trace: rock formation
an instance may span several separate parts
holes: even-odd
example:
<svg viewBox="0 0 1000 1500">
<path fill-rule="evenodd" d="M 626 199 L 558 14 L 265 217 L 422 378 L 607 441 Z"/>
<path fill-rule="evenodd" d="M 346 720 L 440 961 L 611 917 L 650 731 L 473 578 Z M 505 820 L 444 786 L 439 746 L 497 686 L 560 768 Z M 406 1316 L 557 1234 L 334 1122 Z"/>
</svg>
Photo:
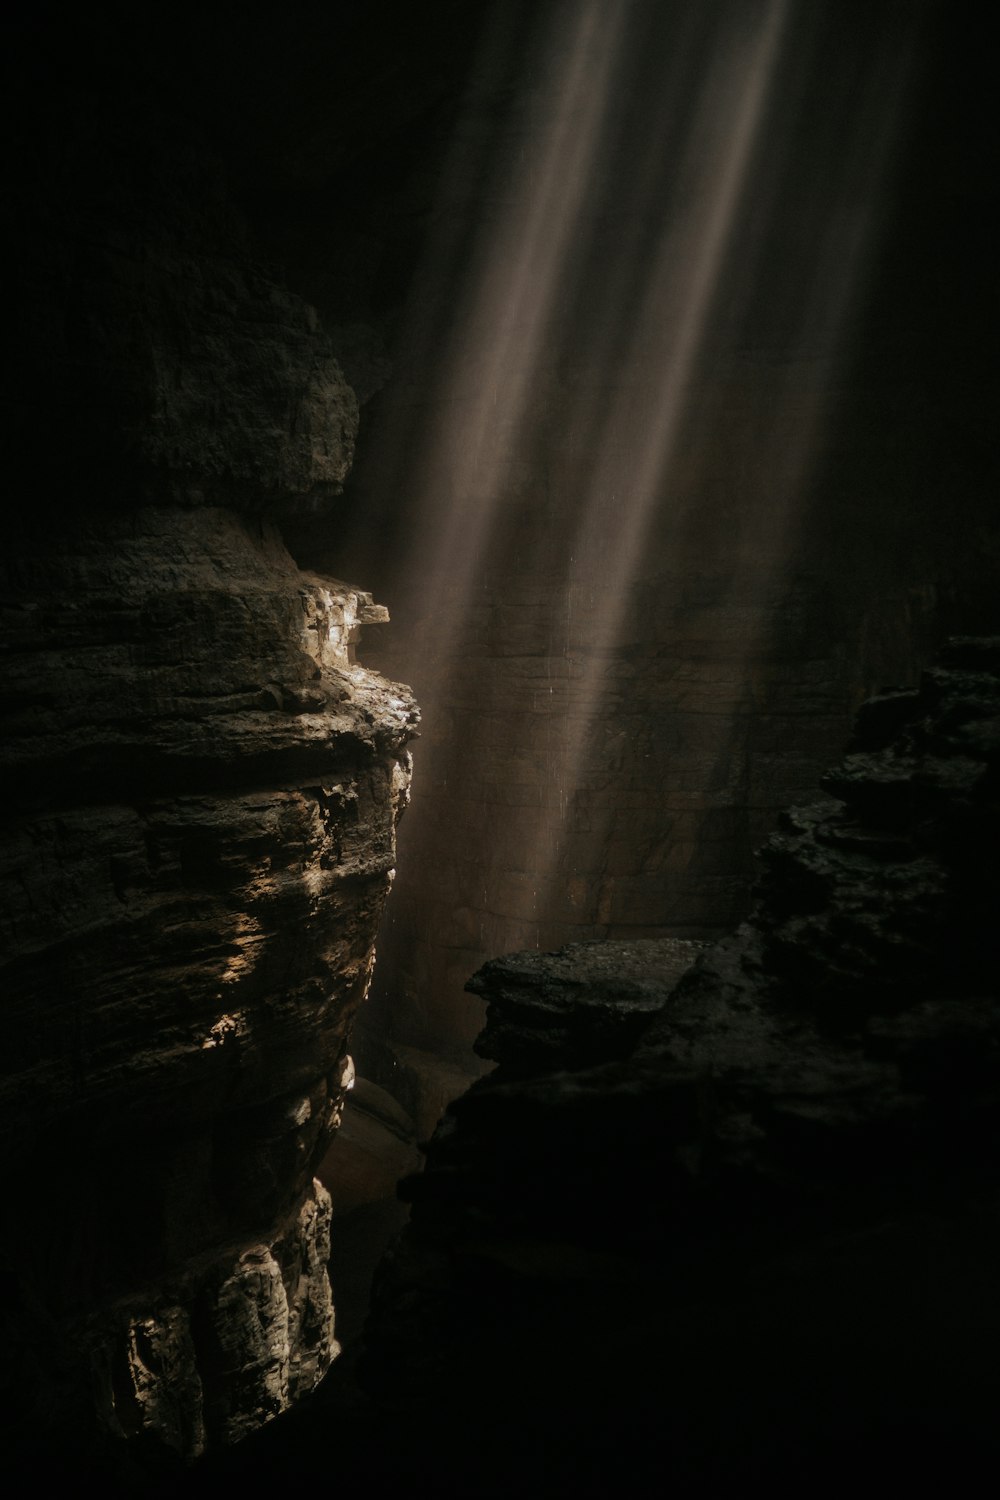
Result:
<svg viewBox="0 0 1000 1500">
<path fill-rule="evenodd" d="M 882 7 L 858 28 L 837 4 L 787 8 L 788 130 L 768 127 L 733 230 L 734 298 L 717 289 L 672 467 L 633 578 L 613 590 L 622 631 L 598 644 L 607 553 L 573 541 L 597 458 L 626 465 L 676 345 L 674 316 L 633 318 L 651 287 L 677 176 L 672 148 L 700 104 L 719 24 L 748 25 L 741 0 L 702 7 L 498 5 L 503 56 L 471 79 L 483 8 L 449 0 L 402 15 L 393 4 L 165 7 L 41 0 L 11 16 L 3 65 L 4 244 L 18 271 L 7 296 L 0 577 L 5 793 L 0 836 L 3 1413 L 27 1458 L 136 1474 L 250 1472 L 269 1443 L 305 1430 L 338 1343 L 327 1271 L 332 1140 L 361 1041 L 379 1068 L 352 1143 L 353 1203 L 397 1160 L 465 1082 L 484 998 L 493 1009 L 482 1050 L 500 1069 L 460 1104 L 432 1147 L 410 1234 L 386 1269 L 366 1363 L 372 1397 L 337 1427 L 338 1474 L 406 1479 L 423 1459 L 463 1492 L 587 1479 L 645 1459 L 726 1472 L 789 1433 L 764 1407 L 787 1409 L 808 1455 L 841 1437 L 808 1411 L 844 1409 L 845 1394 L 885 1367 L 904 1398 L 923 1379 L 958 1428 L 974 1379 L 942 1394 L 918 1338 L 946 1365 L 943 1282 L 970 1327 L 993 1274 L 960 1247 L 993 1234 L 981 1159 L 991 1126 L 993 956 L 984 939 L 996 887 L 971 872 L 994 828 L 994 648 L 964 643 L 919 690 L 872 707 L 824 805 L 792 816 L 770 847 L 754 920 L 675 983 L 692 938 L 714 938 L 746 910 L 745 859 L 786 804 L 811 792 L 871 682 L 909 674 L 932 638 L 996 627 L 992 348 L 983 314 L 984 225 L 996 185 L 966 28 L 953 3 Z M 527 54 L 536 19 L 563 55 L 562 17 L 595 11 L 636 22 L 586 213 L 530 371 L 487 381 L 497 323 L 460 318 L 487 249 L 498 249 L 511 161 L 539 186 L 542 239 L 552 241 L 533 107 L 556 97 Z M 357 1023 L 392 868 L 416 718 L 410 694 L 355 661 L 357 631 L 384 618 L 367 587 L 398 616 L 382 657 L 389 679 L 418 668 L 437 707 L 393 965 L 367 1039 Z M 414 560 L 448 536 L 438 504 L 483 498 L 476 485 L 442 483 L 432 444 L 470 457 L 469 401 L 507 443 L 494 403 L 521 391 L 528 425 L 487 473 L 500 505 L 466 603 L 447 548 L 438 589 Z M 896 1303 L 885 1341 L 818 1387 L 818 1346 L 856 1330 L 851 1297 Z M 583 937 L 628 938 L 627 946 L 505 958 L 461 989 L 487 954 Z M 905 10 L 914 74 L 880 153 L 869 125 L 894 98 Z M 318 1429 L 299 1471 L 331 1477 L 330 1432 Z M 595 495 L 615 537 L 624 467 Z M 863 272 L 844 300 L 829 289 L 851 267 Z M 569 737 L 578 772 L 551 774 Z M 898 1277 L 926 1291 L 918 1319 Z"/>
<path fill-rule="evenodd" d="M 214 1435 L 223 1442 L 279 1409 L 324 1372 L 334 1349 L 327 1273 L 329 1200 L 310 1186 L 351 1082 L 348 1031 L 370 981 L 375 932 L 393 870 L 396 821 L 406 801 L 415 710 L 406 692 L 354 664 L 352 637 L 380 612 L 365 593 L 297 571 L 271 528 L 222 510 L 139 509 L 45 538 L 6 574 L 5 774 L 11 797 L 4 846 L 5 1018 L 4 1144 L 15 1157 L 42 1132 L 70 1180 L 52 1204 L 51 1242 L 31 1272 L 36 1296 L 79 1342 L 106 1351 L 105 1415 L 114 1429 L 147 1428 L 192 1454 Z M 244 1302 L 267 1335 L 220 1331 Z M 197 1314 L 219 1330 L 201 1347 L 189 1321 Z"/>
<path fill-rule="evenodd" d="M 4 821 L 0 839 L 4 1059 L 0 1119 L 4 1166 L 5 1410 L 28 1444 L 79 1455 L 129 1446 L 155 1468 L 234 1442 L 315 1387 L 337 1352 L 329 1278 L 330 1196 L 314 1178 L 353 1082 L 349 1032 L 370 983 L 376 931 L 394 870 L 396 823 L 407 799 L 416 709 L 408 692 L 358 665 L 353 650 L 362 627 L 388 618 L 366 591 L 298 568 L 284 548 L 277 521 L 334 504 L 352 456 L 358 406 L 314 313 L 262 264 L 184 105 L 102 58 L 83 76 L 55 49 L 55 88 L 32 94 L 32 54 L 14 92 L 30 125 L 4 202 L 23 276 L 11 319 L 18 388 L 7 391 L 8 457 L 21 494 L 6 520 L 1 560 Z"/>
<path fill-rule="evenodd" d="M 581 1068 L 628 1056 L 683 974 L 694 962 L 704 944 L 674 939 L 652 939 L 634 943 L 574 944 L 552 955 L 532 951 L 504 956 L 488 963 L 468 981 L 468 990 L 487 999 L 486 1024 L 476 1043 L 477 1054 L 500 1065 L 497 1072 L 506 1079 L 557 1070 Z"/>
<path fill-rule="evenodd" d="M 497 1495 L 518 1475 L 540 1495 L 574 1482 L 675 1483 L 869 1474 L 965 1473 L 990 1446 L 988 1353 L 998 1328 L 990 1268 L 998 1244 L 993 1155 L 999 1114 L 995 847 L 1000 826 L 1000 642 L 956 638 L 914 691 L 887 693 L 864 706 L 849 755 L 826 779 L 829 800 L 790 812 L 766 846 L 751 920 L 701 955 L 660 952 L 658 943 L 578 945 L 553 955 L 521 954 L 489 964 L 471 983 L 491 1005 L 481 1049 L 500 1063 L 452 1106 L 428 1147 L 425 1171 L 406 1185 L 413 1215 L 380 1272 L 364 1367 L 371 1390 L 417 1451 L 442 1454 L 455 1488 Z M 595 1014 L 603 1016 L 601 1060 L 577 1040 L 593 1034 Z M 651 1007 L 635 1040 L 636 1001 Z M 515 1449 L 500 1451 L 498 1433 L 517 1434 Z"/>
</svg>

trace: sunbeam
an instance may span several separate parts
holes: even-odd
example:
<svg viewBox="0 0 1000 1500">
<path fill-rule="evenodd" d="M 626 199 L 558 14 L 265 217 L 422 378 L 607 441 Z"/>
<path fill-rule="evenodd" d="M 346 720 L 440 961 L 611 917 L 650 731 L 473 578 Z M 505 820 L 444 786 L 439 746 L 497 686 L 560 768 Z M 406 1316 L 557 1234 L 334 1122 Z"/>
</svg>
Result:
<svg viewBox="0 0 1000 1500">
<path fill-rule="evenodd" d="M 770 0 L 754 33 L 724 36 L 707 79 L 676 176 L 683 214 L 669 214 L 635 328 L 631 364 L 642 380 L 646 401 L 637 413 L 633 406 L 634 390 L 625 388 L 612 408 L 597 467 L 585 494 L 573 547 L 570 580 L 595 590 L 595 604 L 590 613 L 590 636 L 580 678 L 574 686 L 574 714 L 555 771 L 561 787 L 555 807 L 540 824 L 535 845 L 529 846 L 527 869 L 537 869 L 546 849 L 558 858 L 558 841 L 546 823 L 555 816 L 562 825 L 579 779 L 587 737 L 599 706 L 608 655 L 615 647 L 652 512 L 668 487 L 671 456 L 686 410 L 691 379 L 703 345 L 706 323 L 719 283 L 778 56 L 788 0 Z"/>
<path fill-rule="evenodd" d="M 608 934 L 694 935 L 731 920 L 730 898 L 710 868 L 714 840 L 758 838 L 778 803 L 753 761 L 749 723 L 770 690 L 804 520 L 815 503 L 812 473 L 824 450 L 879 234 L 895 143 L 905 116 L 918 15 L 855 37 L 838 14 L 771 0 L 690 7 L 593 1 L 543 8 L 530 39 L 495 25 L 505 44 L 485 49 L 504 109 L 491 153 L 484 146 L 482 87 L 473 82 L 453 180 L 445 177 L 433 257 L 456 270 L 435 321 L 427 317 L 427 281 L 416 295 L 421 333 L 403 352 L 410 375 L 406 495 L 417 500 L 394 584 L 382 584 L 401 632 L 382 666 L 416 686 L 425 726 L 391 922 L 382 947 L 383 979 L 405 991 L 416 1028 L 471 1041 L 479 1017 L 460 996 L 465 979 L 490 953 Z M 676 737 L 646 743 L 640 705 L 650 698 L 677 723 Z M 454 215 L 457 202 L 479 205 L 474 227 Z"/>
<path fill-rule="evenodd" d="M 420 507 L 422 544 L 413 563 L 422 590 L 434 601 L 438 631 L 457 631 L 477 570 L 482 566 L 496 512 L 509 488 L 512 465 L 523 442 L 533 382 L 549 351 L 555 307 L 579 231 L 611 95 L 622 9 L 591 0 L 576 9 L 568 42 L 555 27 L 539 48 L 543 74 L 520 129 L 524 139 L 508 181 L 499 188 L 499 221 L 487 220 L 474 255 L 467 297 L 460 307 L 444 358 L 437 419 L 425 440 L 424 491 Z"/>
</svg>

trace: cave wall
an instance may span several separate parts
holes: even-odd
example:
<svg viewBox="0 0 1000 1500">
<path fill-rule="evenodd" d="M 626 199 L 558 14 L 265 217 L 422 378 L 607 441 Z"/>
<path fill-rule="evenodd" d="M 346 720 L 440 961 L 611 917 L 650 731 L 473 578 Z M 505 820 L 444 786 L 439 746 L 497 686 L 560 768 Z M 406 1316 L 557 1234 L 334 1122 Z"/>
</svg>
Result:
<svg viewBox="0 0 1000 1500">
<path fill-rule="evenodd" d="M 764 198 L 747 196 L 731 258 L 746 265 L 734 305 L 715 305 L 686 389 L 688 418 L 605 659 L 593 651 L 603 583 L 600 540 L 570 566 L 565 544 L 608 412 L 630 411 L 609 450 L 625 467 L 648 418 L 657 351 L 632 359 L 625 319 L 597 338 L 608 274 L 644 282 L 669 181 L 641 193 L 634 152 L 682 6 L 631 7 L 654 31 L 633 92 L 616 103 L 618 143 L 595 180 L 581 262 L 558 302 L 523 427 L 504 461 L 492 542 L 452 601 L 424 502 L 440 474 L 430 436 L 463 430 L 464 400 L 489 364 L 489 327 L 463 321 L 468 293 L 510 206 L 509 156 L 533 162 L 532 108 L 545 93 L 544 68 L 521 72 L 537 16 L 569 22 L 575 7 L 437 5 L 400 21 L 390 5 L 150 11 L 108 2 L 86 12 L 52 3 L 16 17 L 7 54 L 5 241 L 18 262 L 5 393 L 8 504 L 4 525 L 11 1051 L 7 1204 L 39 1214 L 48 1256 L 29 1292 L 54 1309 L 51 1356 L 17 1317 L 13 1346 L 43 1350 L 36 1390 L 50 1388 L 61 1360 L 78 1399 L 81 1350 L 111 1345 L 134 1425 L 142 1345 L 196 1303 L 202 1331 L 235 1271 L 287 1320 L 322 1248 L 324 1211 L 310 1178 L 348 1075 L 344 1052 L 386 892 L 415 716 L 400 676 L 431 706 L 365 1046 L 374 1071 L 428 1051 L 465 1069 L 483 1009 L 462 988 L 481 960 L 500 950 L 590 936 L 708 937 L 742 913 L 750 853 L 784 804 L 803 799 L 842 747 L 853 708 L 871 686 L 910 679 L 941 633 L 993 626 L 997 550 L 991 472 L 994 419 L 982 232 L 997 179 L 986 99 L 961 6 L 825 5 L 807 50 L 788 53 L 798 129 Z M 284 1401 L 293 1376 L 262 1349 L 262 1383 L 236 1401 L 218 1349 L 200 1374 L 211 1415 L 172 1417 L 182 1445 Z M 871 179 L 861 108 L 893 73 L 897 40 L 908 48 L 907 105 Z M 858 213 L 872 220 L 871 258 L 845 307 L 825 301 L 826 276 Z M 368 652 L 390 686 L 352 660 L 358 626 L 379 616 L 366 589 L 393 606 L 383 648 Z M 580 732 L 583 761 L 572 785 L 551 775 L 561 739 Z M 526 857 L 545 818 L 567 813 L 565 840 Z M 583 723 L 577 686 L 601 667 L 599 716 Z M 38 1204 L 40 1162 L 66 1164 L 59 1195 Z M 748 7 L 700 6 L 700 38 Z M 106 1308 L 97 1334 L 78 1325 L 82 1306 Z M 441 357 L 458 351 L 457 396 Z M 168 1289 L 166 1263 L 191 1270 Z"/>
<path fill-rule="evenodd" d="M 360 631 L 387 618 L 367 591 L 296 566 L 280 537 L 283 518 L 335 506 L 352 457 L 358 406 L 314 310 L 277 278 L 227 190 L 223 163 L 175 64 L 191 41 L 178 16 L 173 49 L 157 54 L 139 23 L 110 6 L 90 16 L 55 5 L 19 19 L 9 53 L 5 242 L 17 266 L 4 406 L 8 494 L 1 553 L 4 812 L 2 835 L 4 1334 L 9 1356 L 2 1398 L 15 1458 L 43 1450 L 116 1466 L 123 1438 L 152 1474 L 238 1440 L 313 1389 L 339 1351 L 329 1273 L 331 1196 L 315 1178 L 353 1083 L 350 1030 L 370 984 L 377 927 L 394 873 L 396 823 L 407 801 L 416 708 L 407 688 L 384 681 L 354 659 Z"/>
</svg>

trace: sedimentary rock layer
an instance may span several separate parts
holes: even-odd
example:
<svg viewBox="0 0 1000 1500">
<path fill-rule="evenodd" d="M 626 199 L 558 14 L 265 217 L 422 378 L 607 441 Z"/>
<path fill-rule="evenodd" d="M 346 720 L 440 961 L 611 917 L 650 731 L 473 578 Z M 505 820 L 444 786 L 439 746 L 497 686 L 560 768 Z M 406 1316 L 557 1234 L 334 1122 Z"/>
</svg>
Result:
<svg viewBox="0 0 1000 1500">
<path fill-rule="evenodd" d="M 396 822 L 406 801 L 416 711 L 408 692 L 355 664 L 352 647 L 362 624 L 386 617 L 365 592 L 297 570 L 270 526 L 215 509 L 146 509 L 111 512 L 52 535 L 35 534 L 5 566 L 4 771 L 8 794 L 2 852 L 5 1061 L 0 1130 L 14 1168 L 8 1202 L 32 1201 L 41 1161 L 57 1173 L 60 1190 L 41 1205 L 36 1254 L 14 1272 L 34 1312 L 17 1331 L 41 1389 L 101 1348 L 132 1394 L 115 1398 L 114 1428 L 145 1431 L 191 1455 L 207 1441 L 230 1441 L 292 1400 L 322 1374 L 334 1348 L 325 1258 L 327 1204 L 310 1187 L 353 1075 L 347 1051 L 351 1023 L 371 979 L 375 933 L 394 869 Z M 231 1304 L 257 1333 L 246 1343 Z"/>
<path fill-rule="evenodd" d="M 220 90 L 186 20 L 54 5 L 23 16 L 7 48 L 5 242 L 16 265 L 4 386 L 6 509 L 0 557 L 4 804 L 0 844 L 0 976 L 4 1049 L 0 1102 L 3 1286 L 10 1378 L 0 1404 L 34 1446 L 63 1442 L 72 1456 L 126 1435 L 140 1453 L 186 1457 L 241 1437 L 318 1381 L 335 1350 L 327 1261 L 329 1204 L 313 1182 L 353 1077 L 347 1037 L 370 980 L 375 934 L 395 863 L 395 823 L 406 799 L 416 710 L 408 694 L 355 664 L 359 628 L 387 617 L 365 592 L 296 568 L 273 523 L 330 508 L 352 463 L 358 408 L 317 315 L 263 258 L 231 196 L 212 121 Z"/>
<path fill-rule="evenodd" d="M 280 1414 L 317 1385 L 341 1350 L 334 1336 L 334 1308 L 329 1277 L 331 1203 L 328 1192 L 316 1181 L 275 1243 L 258 1243 L 187 1270 L 148 1304 L 137 1298 L 123 1301 L 104 1319 L 103 1340 L 98 1333 L 94 1347 L 95 1403 L 108 1434 L 128 1440 L 140 1435 L 188 1461 L 201 1455 L 210 1444 L 231 1445 Z"/>
</svg>

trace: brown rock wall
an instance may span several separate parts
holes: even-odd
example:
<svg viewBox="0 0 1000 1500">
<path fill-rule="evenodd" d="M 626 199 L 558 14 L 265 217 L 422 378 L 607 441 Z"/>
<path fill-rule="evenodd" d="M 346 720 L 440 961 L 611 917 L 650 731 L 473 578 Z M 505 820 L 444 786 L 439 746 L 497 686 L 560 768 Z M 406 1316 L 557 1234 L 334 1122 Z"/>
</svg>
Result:
<svg viewBox="0 0 1000 1500">
<path fill-rule="evenodd" d="M 216 1263 L 196 1268 L 164 1289 L 152 1307 L 130 1299 L 106 1314 L 94 1354 L 94 1397 L 99 1421 L 111 1436 L 125 1440 L 140 1438 L 183 1460 L 196 1459 L 211 1445 L 230 1446 L 275 1417 L 316 1386 L 341 1350 L 333 1336 L 334 1310 L 327 1267 L 330 1251 L 331 1198 L 316 1181 L 279 1239 L 220 1255 Z"/>
<path fill-rule="evenodd" d="M 280 1253 L 337 1123 L 351 1078 L 348 1036 L 371 979 L 375 935 L 394 870 L 396 823 L 406 801 L 416 711 L 408 692 L 353 662 L 360 623 L 385 617 L 365 592 L 297 570 L 271 528 L 216 508 L 114 511 L 27 538 L 4 562 L 3 596 L 8 627 L 2 672 L 8 731 L 2 751 L 9 794 L 2 843 L 5 1062 L 0 1129 L 8 1151 L 10 1205 L 29 1198 L 39 1155 L 54 1157 L 66 1185 L 42 1213 L 44 1253 L 12 1272 L 54 1326 L 39 1337 L 34 1313 L 12 1334 L 16 1348 L 38 1336 L 46 1350 L 27 1386 L 46 1390 L 53 1366 L 74 1370 L 76 1420 L 86 1426 L 86 1352 L 110 1338 L 133 1415 L 110 1424 L 191 1456 L 205 1443 L 233 1441 L 315 1384 L 333 1357 L 327 1198 L 308 1198 L 297 1250 Z M 237 1266 L 215 1299 L 219 1354 L 207 1356 L 197 1308 L 226 1265 Z M 264 1341 L 256 1354 L 242 1335 L 248 1317 Z M 260 1259 L 253 1291 L 242 1262 Z"/>
</svg>

